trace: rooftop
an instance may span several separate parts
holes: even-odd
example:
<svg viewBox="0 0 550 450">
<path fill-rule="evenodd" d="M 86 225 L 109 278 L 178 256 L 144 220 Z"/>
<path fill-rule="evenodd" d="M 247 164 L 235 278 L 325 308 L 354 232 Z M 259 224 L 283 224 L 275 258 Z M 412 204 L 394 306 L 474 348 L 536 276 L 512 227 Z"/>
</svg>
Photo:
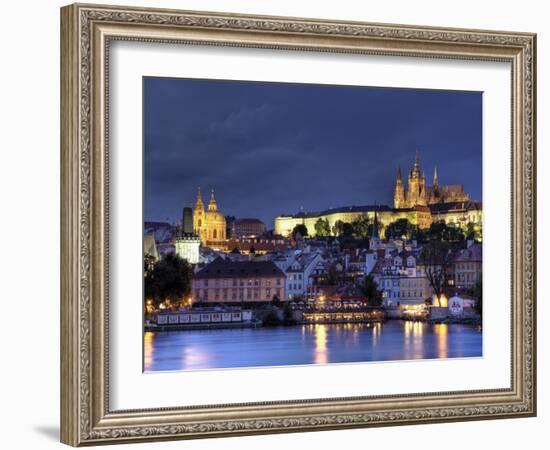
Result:
<svg viewBox="0 0 550 450">
<path fill-rule="evenodd" d="M 212 262 L 195 274 L 194 278 L 198 279 L 219 278 L 234 278 L 257 277 L 285 277 L 284 273 L 271 261 L 237 261 L 225 260 L 222 258 L 217 258 Z"/>
<path fill-rule="evenodd" d="M 301 212 L 294 214 L 282 214 L 281 216 L 285 217 L 302 218 L 313 218 L 332 214 L 341 213 L 371 212 L 377 211 L 378 212 L 387 211 L 391 211 L 391 208 L 385 205 L 368 205 L 358 206 L 352 205 L 354 206 L 347 206 L 335 208 L 331 208 L 326 210 L 313 212 Z"/>
</svg>

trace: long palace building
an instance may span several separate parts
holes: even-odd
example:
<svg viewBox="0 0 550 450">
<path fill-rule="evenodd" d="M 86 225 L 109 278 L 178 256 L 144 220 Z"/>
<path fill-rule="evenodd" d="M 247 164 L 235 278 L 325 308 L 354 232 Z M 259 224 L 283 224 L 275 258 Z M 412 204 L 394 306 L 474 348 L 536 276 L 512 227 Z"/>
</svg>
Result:
<svg viewBox="0 0 550 450">
<path fill-rule="evenodd" d="M 482 203 L 470 199 L 462 184 L 444 185 L 439 185 L 437 170 L 435 168 L 432 186 L 426 185 L 425 177 L 421 169 L 418 152 L 409 174 L 406 187 L 403 181 L 400 168 L 398 168 L 395 182 L 393 207 L 381 205 L 349 206 L 330 209 L 318 212 L 302 212 L 290 215 L 280 215 L 275 218 L 274 233 L 284 236 L 289 236 L 296 225 L 301 224 L 306 226 L 309 236 L 316 236 L 315 225 L 319 219 L 327 220 L 331 230 L 338 221 L 350 223 L 359 218 L 367 216 L 372 222 L 376 215 L 382 231 L 391 223 L 399 219 L 405 219 L 422 229 L 428 229 L 432 222 L 439 221 L 464 227 L 469 223 L 482 224 Z"/>
</svg>

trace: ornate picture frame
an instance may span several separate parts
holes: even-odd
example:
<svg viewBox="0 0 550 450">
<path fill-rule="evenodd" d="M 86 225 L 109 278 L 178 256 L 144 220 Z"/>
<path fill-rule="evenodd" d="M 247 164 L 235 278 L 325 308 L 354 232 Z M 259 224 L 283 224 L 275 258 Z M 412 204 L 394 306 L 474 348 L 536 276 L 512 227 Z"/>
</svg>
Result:
<svg viewBox="0 0 550 450">
<path fill-rule="evenodd" d="M 528 33 L 440 28 L 246 15 L 75 4 L 61 8 L 61 441 L 73 446 L 270 433 L 534 416 L 536 412 L 536 99 L 536 35 Z M 108 68 L 110 44 L 116 40 L 126 40 L 330 52 L 509 62 L 511 66 L 512 194 L 512 300 L 511 387 L 506 389 L 327 399 L 295 400 L 192 407 L 114 411 L 109 406 L 109 375 L 108 292 L 109 280 L 108 197 L 109 175 Z"/>
</svg>

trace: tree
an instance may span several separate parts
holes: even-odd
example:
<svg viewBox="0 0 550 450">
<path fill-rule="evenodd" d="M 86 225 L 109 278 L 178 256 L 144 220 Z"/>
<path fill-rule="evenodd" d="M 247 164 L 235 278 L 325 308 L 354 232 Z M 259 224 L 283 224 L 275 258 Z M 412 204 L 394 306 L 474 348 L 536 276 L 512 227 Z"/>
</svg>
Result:
<svg viewBox="0 0 550 450">
<path fill-rule="evenodd" d="M 347 222 L 344 222 L 340 220 L 338 220 L 333 227 L 333 234 L 336 236 L 348 237 L 352 237 L 354 234 L 354 228 L 352 224 Z"/>
<path fill-rule="evenodd" d="M 339 236 L 343 234 L 343 228 L 344 222 L 340 220 L 337 220 L 334 225 L 332 229 L 332 232 L 334 236 Z"/>
<path fill-rule="evenodd" d="M 391 223 L 386 227 L 385 234 L 386 239 L 392 238 L 402 238 L 411 239 L 416 232 L 417 231 L 417 227 L 411 223 L 405 218 L 403 218 Z"/>
<path fill-rule="evenodd" d="M 423 266 L 424 264 L 426 276 L 438 300 L 443 295 L 447 270 L 451 262 L 451 257 L 450 246 L 448 243 L 439 241 L 431 241 L 426 244 L 422 248 L 420 261 Z"/>
<path fill-rule="evenodd" d="M 326 237 L 330 236 L 330 231 L 331 233 L 330 226 L 327 219 L 319 218 L 315 224 L 315 230 L 316 236 L 322 237 Z"/>
<path fill-rule="evenodd" d="M 368 274 L 365 278 L 359 287 L 360 290 L 367 299 L 369 306 L 379 307 L 382 303 L 382 292 L 378 288 L 378 286 L 372 275 Z"/>
<path fill-rule="evenodd" d="M 273 295 L 272 300 L 271 302 L 273 306 L 279 307 L 281 305 L 281 301 L 278 295 L 274 294 L 276 295 Z"/>
<path fill-rule="evenodd" d="M 308 234 L 307 227 L 303 224 L 297 224 L 293 229 L 291 234 L 294 241 L 296 241 L 298 233 L 301 237 L 306 237 Z"/>
<path fill-rule="evenodd" d="M 367 215 L 362 215 L 358 217 L 351 223 L 353 236 L 356 238 L 366 238 L 372 235 L 372 226 L 371 226 L 369 235 L 369 226 L 370 224 Z"/>
<path fill-rule="evenodd" d="M 467 239 L 471 239 L 481 243 L 482 240 L 482 224 L 476 224 L 472 222 L 467 223 L 466 235 Z"/>
<path fill-rule="evenodd" d="M 192 270 L 188 261 L 175 254 L 168 254 L 154 265 L 153 270 L 145 277 L 144 286 L 145 297 L 154 301 L 155 307 L 157 307 L 163 302 L 167 300 L 171 303 L 179 302 L 183 298 L 189 295 L 191 288 L 191 278 Z"/>
<path fill-rule="evenodd" d="M 462 230 L 458 227 L 452 226 L 454 225 L 449 225 L 442 221 L 434 222 L 429 226 L 431 227 L 426 231 L 426 239 L 429 241 L 441 241 L 445 242 L 456 243 L 464 241 L 464 234 Z"/>
</svg>

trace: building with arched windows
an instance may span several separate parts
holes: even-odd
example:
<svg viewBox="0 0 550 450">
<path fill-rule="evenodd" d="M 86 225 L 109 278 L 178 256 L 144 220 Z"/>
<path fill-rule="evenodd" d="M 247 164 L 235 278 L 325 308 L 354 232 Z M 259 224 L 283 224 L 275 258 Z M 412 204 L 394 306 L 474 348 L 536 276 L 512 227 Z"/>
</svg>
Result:
<svg viewBox="0 0 550 450">
<path fill-rule="evenodd" d="M 212 190 L 210 200 L 206 209 L 203 202 L 200 187 L 197 194 L 197 198 L 193 215 L 193 223 L 194 233 L 199 236 L 202 243 L 214 248 L 217 244 L 223 244 L 226 240 L 226 220 L 223 214 L 218 211 L 217 204 L 214 195 L 214 191 Z"/>
</svg>

